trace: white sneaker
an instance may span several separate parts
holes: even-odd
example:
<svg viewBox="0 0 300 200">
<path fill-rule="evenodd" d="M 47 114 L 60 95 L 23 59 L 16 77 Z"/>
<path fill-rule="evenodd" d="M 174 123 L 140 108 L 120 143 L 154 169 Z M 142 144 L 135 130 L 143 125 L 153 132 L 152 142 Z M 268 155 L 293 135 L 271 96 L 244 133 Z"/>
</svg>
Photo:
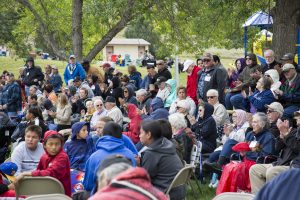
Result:
<svg viewBox="0 0 300 200">
<path fill-rule="evenodd" d="M 212 186 L 212 188 L 217 188 L 219 181 L 220 180 L 216 180 L 216 181 Z"/>
</svg>

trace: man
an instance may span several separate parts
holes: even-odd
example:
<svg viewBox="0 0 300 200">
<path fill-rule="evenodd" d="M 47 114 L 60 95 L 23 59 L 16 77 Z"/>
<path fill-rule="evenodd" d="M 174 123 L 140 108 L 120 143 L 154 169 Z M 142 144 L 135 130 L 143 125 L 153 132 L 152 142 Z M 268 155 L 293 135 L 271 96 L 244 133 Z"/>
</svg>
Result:
<svg viewBox="0 0 300 200">
<path fill-rule="evenodd" d="M 42 128 L 38 126 L 34 125 L 30 125 L 32 126 L 27 127 L 25 131 L 25 141 L 21 142 L 13 151 L 11 157 L 11 161 L 17 165 L 18 167 L 16 174 L 17 175 L 23 172 L 31 171 L 35 170 L 38 164 L 40 159 L 44 152 L 44 149 L 42 143 L 40 143 L 41 138 L 42 134 Z"/>
<path fill-rule="evenodd" d="M 99 167 L 101 167 L 101 164 L 104 159 L 111 155 L 120 154 L 130 160 L 132 165 L 135 166 L 136 164 L 135 156 L 129 149 L 125 147 L 122 138 L 122 128 L 117 123 L 111 122 L 107 122 L 103 130 L 103 135 L 98 141 L 96 147 L 96 151 L 90 157 L 86 163 L 85 170 L 85 174 L 83 184 L 85 190 L 93 193 L 96 192 L 96 183 L 97 179 L 96 174 Z"/>
<path fill-rule="evenodd" d="M 224 67 L 220 60 L 219 56 L 215 55 L 213 55 L 214 65 L 218 68 L 220 68 L 222 72 L 223 72 L 222 77 L 225 78 L 226 83 L 227 83 L 228 75 L 226 68 Z"/>
<path fill-rule="evenodd" d="M 96 130 L 96 125 L 100 118 L 107 115 L 107 111 L 104 106 L 104 104 L 102 100 L 103 99 L 96 99 L 94 102 L 94 104 L 95 112 L 94 112 L 92 117 L 90 121 L 90 127 L 93 129 L 91 130 Z"/>
<path fill-rule="evenodd" d="M 91 66 L 89 61 L 88 60 L 84 60 L 82 64 L 83 67 L 86 73 L 87 77 L 90 75 L 94 75 L 98 77 L 98 81 L 101 83 L 104 82 L 104 77 L 101 71 L 99 71 L 101 70 L 93 66 Z"/>
<path fill-rule="evenodd" d="M 114 122 L 118 124 L 122 127 L 123 123 L 123 116 L 121 111 L 116 105 L 116 99 L 114 97 L 110 96 L 108 96 L 105 101 L 105 107 L 107 110 L 108 111 L 107 116 L 111 117 L 114 121 Z"/>
<path fill-rule="evenodd" d="M 295 68 L 299 74 L 300 71 L 298 67 L 297 63 L 295 63 L 294 59 L 294 55 L 291 53 L 286 53 L 286 55 L 285 53 L 281 59 L 280 57 L 280 59 L 282 63 L 282 65 L 285 65 L 287 63 L 293 64 L 295 67 Z"/>
<path fill-rule="evenodd" d="M 281 64 L 276 61 L 275 59 L 275 55 L 273 50 L 269 49 L 264 52 L 264 57 L 266 61 L 266 64 L 262 65 L 262 71 L 264 74 L 267 70 L 272 69 L 276 69 L 280 75 L 281 73 Z"/>
<path fill-rule="evenodd" d="M 73 81 L 74 86 L 75 86 L 80 90 L 81 88 L 85 88 L 88 92 L 88 93 L 87 97 L 89 98 L 93 98 L 94 96 L 93 90 L 90 87 L 87 81 L 82 81 L 79 76 L 76 76 L 74 80 Z"/>
<path fill-rule="evenodd" d="M 198 99 L 200 99 L 206 102 L 207 102 L 207 99 L 206 94 L 209 89 L 214 89 L 218 90 L 219 94 L 219 99 L 220 103 L 224 103 L 224 90 L 226 85 L 226 81 L 223 75 L 223 71 L 219 68 L 214 65 L 213 56 L 211 53 L 205 53 L 203 57 L 204 67 L 204 69 L 203 69 L 198 72 L 197 89 L 197 95 Z"/>
<path fill-rule="evenodd" d="M 165 200 L 169 199 L 160 191 L 152 185 L 148 174 L 145 169 L 141 168 L 132 168 L 131 163 L 127 159 L 122 156 L 118 155 L 114 155 L 107 158 L 102 162 L 101 167 L 97 170 L 98 184 L 98 190 L 96 194 L 89 199 L 92 200 L 98 200 L 115 199 L 130 200 L 134 198 L 142 200 L 154 199 L 161 200 Z M 135 188 L 139 188 L 138 190 Z"/>
<path fill-rule="evenodd" d="M 111 66 L 109 63 L 104 63 L 102 66 L 104 73 L 105 71 L 104 80 L 104 84 L 105 82 L 108 86 L 109 85 L 113 77 L 114 68 L 112 67 Z"/>
<path fill-rule="evenodd" d="M 29 96 L 29 87 L 33 85 L 37 86 L 41 85 L 40 84 L 44 79 L 44 75 L 42 72 L 41 68 L 37 66 L 35 66 L 34 61 L 35 60 L 31 57 L 28 57 L 26 61 L 25 68 L 23 72 L 23 78 L 22 80 L 25 85 L 25 90 L 26 96 Z"/>
<path fill-rule="evenodd" d="M 63 84 L 62 79 L 58 71 L 58 70 L 57 66 L 53 65 L 52 68 L 52 75 L 51 75 L 49 80 L 47 81 L 53 86 L 53 90 L 57 93 L 61 90 L 62 84 Z"/>
<path fill-rule="evenodd" d="M 78 76 L 82 81 L 86 78 L 86 74 L 85 71 L 80 63 L 76 61 L 76 59 L 75 55 L 70 55 L 69 59 L 69 63 L 67 65 L 64 72 L 64 80 L 66 84 L 67 85 L 68 85 L 70 80 L 73 79 Z"/>
<path fill-rule="evenodd" d="M 165 101 L 171 93 L 172 88 L 166 83 L 167 79 L 165 77 L 161 76 L 162 77 L 158 77 L 156 83 L 155 83 L 158 87 L 159 89 L 157 95 L 155 96 L 161 98 L 165 103 Z"/>
<path fill-rule="evenodd" d="M 153 64 L 148 64 L 147 66 L 147 70 L 148 74 L 146 75 L 145 76 L 142 82 L 141 87 L 142 88 L 143 88 L 148 91 L 149 91 L 151 85 L 153 85 L 156 81 L 157 77 L 158 79 L 158 74 L 155 70 L 155 66 L 154 64 L 152 65 Z"/>
<path fill-rule="evenodd" d="M 2 95 L 0 99 L 0 110 L 5 110 L 8 116 L 11 117 L 15 117 L 19 114 L 17 113 L 22 110 L 22 104 L 21 89 L 19 85 L 15 80 L 14 74 L 12 73 L 7 73 L 6 76 L 6 81 L 7 83 L 4 87 L 2 91 Z"/>
<path fill-rule="evenodd" d="M 164 62 L 163 60 L 158 60 L 156 63 L 158 70 L 158 77 L 160 77 L 161 76 L 166 78 L 166 80 L 172 79 L 172 76 L 170 72 L 167 68 L 167 67 Z"/>
<path fill-rule="evenodd" d="M 274 138 L 277 138 L 280 134 L 279 130 L 276 123 L 277 123 L 278 119 L 280 119 L 282 117 L 284 110 L 283 106 L 279 103 L 278 102 L 274 102 L 269 105 L 266 105 L 267 109 L 267 114 L 269 125 L 270 123 L 269 131 L 273 134 Z"/>
<path fill-rule="evenodd" d="M 285 63 L 282 69 L 284 75 L 286 79 L 285 84 L 281 85 L 280 90 L 276 90 L 274 91 L 277 96 L 278 100 L 283 104 L 285 109 L 284 108 L 283 118 L 291 120 L 293 117 L 293 113 L 299 110 L 300 108 L 300 77 L 296 70 L 294 65 L 289 63 Z"/>
<path fill-rule="evenodd" d="M 300 128 L 291 130 L 288 120 L 281 121 L 280 118 L 277 123 L 278 128 L 280 132 L 280 136 L 276 139 L 276 143 L 275 147 L 277 152 L 281 151 L 280 152 L 279 157 L 275 163 L 269 164 L 257 164 L 251 167 L 249 172 L 250 176 L 250 180 L 252 193 L 256 194 L 263 186 L 264 184 L 272 179 L 279 174 L 289 169 L 290 169 L 290 162 L 299 155 L 300 147 Z M 295 117 L 297 121 L 297 126 L 300 126 L 300 110 L 295 113 Z"/>
<path fill-rule="evenodd" d="M 198 71 L 200 71 L 200 69 L 199 67 L 195 65 L 194 61 L 190 60 L 186 60 L 184 63 L 183 72 L 186 72 L 188 76 L 187 77 L 187 85 L 186 83 L 187 91 L 187 96 L 191 97 L 194 101 L 196 105 L 198 104 L 197 95 L 197 83 Z"/>
<path fill-rule="evenodd" d="M 144 112 L 145 113 L 149 113 L 150 111 L 150 105 L 152 100 L 151 95 L 152 94 L 149 94 L 145 89 L 141 89 L 136 92 L 136 96 L 138 103 L 138 108 L 139 110 Z"/>
</svg>

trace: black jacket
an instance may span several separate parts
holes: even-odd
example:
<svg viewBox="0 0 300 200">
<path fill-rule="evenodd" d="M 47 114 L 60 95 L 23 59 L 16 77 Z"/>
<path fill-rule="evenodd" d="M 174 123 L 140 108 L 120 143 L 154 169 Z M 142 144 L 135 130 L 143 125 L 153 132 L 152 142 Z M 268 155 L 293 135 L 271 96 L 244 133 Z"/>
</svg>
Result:
<svg viewBox="0 0 300 200">
<path fill-rule="evenodd" d="M 104 79 L 105 77 L 104 84 L 105 82 L 108 86 L 109 85 L 108 80 L 112 80 L 113 76 L 114 68 L 111 67 L 111 69 L 110 67 L 107 73 L 105 71 L 105 76 Z"/>
<path fill-rule="evenodd" d="M 273 68 L 277 65 L 280 67 L 282 65 L 275 60 L 270 64 L 266 64 L 262 65 L 262 71 L 264 74 L 267 70 L 271 69 L 275 69 Z"/>
<path fill-rule="evenodd" d="M 181 131 L 181 132 L 175 135 L 174 134 L 174 139 L 177 141 L 178 145 L 182 146 L 183 148 L 183 160 L 185 160 L 189 165 L 190 161 L 191 153 L 193 145 L 192 139 L 186 134 L 184 130 Z"/>
<path fill-rule="evenodd" d="M 27 67 L 25 69 L 23 73 L 23 82 L 26 86 L 30 86 L 34 85 L 39 86 L 39 82 L 41 82 L 44 80 L 44 74 L 42 72 L 41 68 L 36 66 L 32 66 L 31 68 Z M 38 81 L 38 82 L 34 82 L 34 79 L 37 79 Z"/>
<path fill-rule="evenodd" d="M 166 78 L 167 80 L 172 79 L 172 76 L 169 70 L 165 67 L 166 68 L 162 68 L 164 69 L 158 71 L 157 76 L 157 77 L 161 77 L 162 76 Z"/>
<path fill-rule="evenodd" d="M 214 111 L 214 107 L 211 105 L 207 103 L 205 103 L 205 109 L 203 118 L 199 118 L 197 124 L 196 122 L 193 126 L 192 124 L 191 130 L 195 133 L 197 140 L 202 142 L 204 152 L 207 153 L 213 152 L 217 145 L 216 143 L 217 135 L 216 123 L 214 119 L 211 115 L 212 115 Z"/>
<path fill-rule="evenodd" d="M 156 140 L 151 144 L 149 145 L 147 150 L 142 153 L 141 166 L 147 170 L 151 179 L 152 184 L 160 190 L 165 192 L 178 172 L 184 167 L 180 159 L 176 153 L 175 147 L 171 141 L 163 137 Z M 171 199 L 184 199 L 185 195 L 185 187 L 178 186 L 180 187 L 175 188 L 171 190 L 170 195 Z"/>
</svg>

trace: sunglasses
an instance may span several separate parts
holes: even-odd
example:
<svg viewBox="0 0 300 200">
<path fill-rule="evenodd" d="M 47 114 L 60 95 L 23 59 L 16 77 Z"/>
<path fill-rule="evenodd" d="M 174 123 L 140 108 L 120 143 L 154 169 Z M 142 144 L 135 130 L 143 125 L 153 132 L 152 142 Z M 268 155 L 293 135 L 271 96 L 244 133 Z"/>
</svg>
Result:
<svg viewBox="0 0 300 200">
<path fill-rule="evenodd" d="M 268 108 L 267 113 L 272 113 L 277 111 L 271 110 L 269 110 Z"/>
<path fill-rule="evenodd" d="M 211 99 L 215 98 L 215 96 L 207 96 L 207 99 Z"/>
<path fill-rule="evenodd" d="M 104 104 L 100 104 L 96 105 L 96 107 L 104 106 L 102 105 Z"/>
<path fill-rule="evenodd" d="M 178 110 L 182 107 L 178 107 L 177 105 L 176 109 Z"/>
<path fill-rule="evenodd" d="M 203 62 L 210 62 L 212 60 L 210 59 L 203 59 Z"/>
<path fill-rule="evenodd" d="M 128 93 L 128 91 L 124 91 L 124 93 Z"/>
<path fill-rule="evenodd" d="M 253 60 L 251 58 L 247 57 L 246 60 Z"/>
</svg>

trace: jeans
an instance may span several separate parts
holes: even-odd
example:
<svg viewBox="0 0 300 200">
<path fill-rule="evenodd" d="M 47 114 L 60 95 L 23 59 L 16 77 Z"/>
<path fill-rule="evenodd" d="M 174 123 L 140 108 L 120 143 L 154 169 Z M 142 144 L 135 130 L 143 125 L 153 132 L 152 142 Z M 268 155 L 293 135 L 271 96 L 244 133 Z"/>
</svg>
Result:
<svg viewBox="0 0 300 200">
<path fill-rule="evenodd" d="M 209 155 L 208 162 L 213 163 L 213 162 L 217 162 L 219 158 L 221 151 L 215 151 L 213 152 Z"/>
<path fill-rule="evenodd" d="M 18 115 L 18 113 L 16 112 L 7 112 L 7 114 L 10 118 L 13 117 L 17 117 Z"/>
<path fill-rule="evenodd" d="M 222 156 L 226 158 L 230 158 L 230 157 L 233 152 L 232 147 L 239 142 L 235 141 L 237 140 L 230 139 L 228 140 L 227 140 L 223 146 L 223 148 L 220 154 L 220 156 Z"/>
<path fill-rule="evenodd" d="M 241 93 L 236 94 L 228 93 L 227 93 L 225 97 L 225 103 L 226 109 L 231 110 L 232 110 L 234 106 L 235 109 L 240 109 L 245 110 L 245 109 L 243 102 L 243 98 L 244 99 L 242 95 L 241 94 Z"/>
</svg>

